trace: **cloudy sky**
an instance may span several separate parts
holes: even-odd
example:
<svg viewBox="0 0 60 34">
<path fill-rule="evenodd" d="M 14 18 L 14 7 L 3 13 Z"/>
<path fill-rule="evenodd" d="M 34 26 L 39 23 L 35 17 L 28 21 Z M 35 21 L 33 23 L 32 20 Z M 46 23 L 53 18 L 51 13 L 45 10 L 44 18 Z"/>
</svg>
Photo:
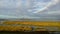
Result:
<svg viewBox="0 0 60 34">
<path fill-rule="evenodd" d="M 0 0 L 0 18 L 23 18 L 21 17 L 26 18 L 33 18 L 36 19 L 34 18 L 43 19 L 53 19 L 57 20 L 55 19 L 60 20 L 60 0 Z"/>
</svg>

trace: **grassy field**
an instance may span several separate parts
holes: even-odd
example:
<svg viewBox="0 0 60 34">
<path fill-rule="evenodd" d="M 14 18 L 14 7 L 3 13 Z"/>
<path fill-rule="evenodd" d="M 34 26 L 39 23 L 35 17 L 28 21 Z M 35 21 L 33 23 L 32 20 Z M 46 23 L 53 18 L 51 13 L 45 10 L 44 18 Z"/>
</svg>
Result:
<svg viewBox="0 0 60 34">
<path fill-rule="evenodd" d="M 29 25 L 40 26 L 60 26 L 60 21 L 6 21 L 2 24 L 11 25 L 15 25 L 13 24 L 20 25 L 22 24 L 23 25 Z"/>
<path fill-rule="evenodd" d="M 28 31 L 32 31 L 33 30 L 32 26 L 39 27 L 58 27 L 60 30 L 60 21 L 4 21 L 4 23 L 1 23 L 4 25 L 0 25 L 0 31 L 4 30 L 9 31 L 26 31 L 24 30 Z M 43 28 L 35 28 L 35 31 L 47 31 L 47 29 Z"/>
</svg>

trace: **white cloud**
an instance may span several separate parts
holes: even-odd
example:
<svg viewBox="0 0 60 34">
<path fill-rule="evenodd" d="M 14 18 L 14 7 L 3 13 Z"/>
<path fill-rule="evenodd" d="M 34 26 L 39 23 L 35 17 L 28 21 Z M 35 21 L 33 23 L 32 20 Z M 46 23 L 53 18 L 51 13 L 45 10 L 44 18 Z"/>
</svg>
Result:
<svg viewBox="0 0 60 34">
<path fill-rule="evenodd" d="M 9 8 L 12 6 L 12 8 L 17 7 L 18 9 L 15 12 L 14 10 L 7 10 L 2 12 L 2 11 L 0 11 L 0 14 L 2 13 L 3 14 L 3 12 L 6 14 L 7 12 L 6 11 L 9 11 L 10 14 L 9 15 L 16 15 L 17 14 L 20 17 L 20 16 L 23 16 L 24 17 L 24 15 L 26 16 L 26 18 L 28 17 L 29 19 L 30 17 L 37 16 L 37 17 L 40 16 L 41 17 L 41 15 L 49 16 L 49 15 L 52 16 L 52 15 L 60 15 L 60 10 L 57 9 L 60 9 L 60 3 L 58 2 L 59 0 L 52 0 L 52 2 L 49 4 L 48 5 L 46 4 L 47 6 L 41 9 L 41 10 L 37 9 L 38 11 L 36 12 L 36 14 L 33 13 L 27 13 L 27 12 L 25 12 L 27 10 L 27 7 L 31 7 L 28 1 L 26 2 L 27 4 L 26 4 L 26 7 L 23 9 L 21 4 L 21 0 L 16 0 L 17 3 L 16 3 L 16 6 L 14 5 L 15 3 L 12 2 L 12 3 L 10 3 L 11 4 Z M 0 1 L 0 9 L 2 6 L 3 8 L 6 7 L 7 8 L 7 6 L 3 6 L 7 4 L 4 4 L 2 5 L 2 0 Z M 45 6 L 45 3 L 43 3 L 41 4 L 41 3 L 37 3 L 37 5 L 41 5 L 41 6 L 44 5 Z M 21 11 L 20 8 L 22 8 L 23 10 Z M 13 18 L 13 16 L 9 16 L 10 17 Z M 47 12 L 47 13 L 44 13 L 44 12 Z M 4 17 L 4 15 L 2 17 Z M 25 14 L 22 14 L 25 13 Z M 41 15 L 40 15 L 41 12 Z M 8 16 L 5 16 L 8 17 Z M 56 5 L 56 4 L 58 4 Z M 30 10 L 30 11 L 32 11 Z M 55 11 L 55 10 L 57 10 Z M 37 15 L 39 15 L 37 16 Z M 29 17 L 29 16 L 31 16 Z M 54 1 L 54 2 L 53 2 Z M 59 3 L 59 4 L 58 3 Z M 26 9 L 26 10 L 25 10 Z M 6 13 L 5 13 L 6 12 Z M 38 14 L 39 13 L 39 14 Z M 43 13 L 44 13 L 44 14 Z M 14 16 L 15 17 L 15 16 Z M 17 17 L 17 16 L 16 17 Z"/>
<path fill-rule="evenodd" d="M 60 15 L 60 10 L 58 11 L 49 11 L 45 14 L 48 15 Z"/>
<path fill-rule="evenodd" d="M 58 0 L 53 0 L 48 4 L 47 5 L 47 6 L 33 13 L 39 13 L 49 9 L 50 7 L 55 5 L 60 1 Z"/>
<path fill-rule="evenodd" d="M 18 0 L 13 1 L 15 0 L 0 0 L 0 8 L 15 8 L 20 7 L 21 3 L 21 0 L 16 1 Z"/>
</svg>

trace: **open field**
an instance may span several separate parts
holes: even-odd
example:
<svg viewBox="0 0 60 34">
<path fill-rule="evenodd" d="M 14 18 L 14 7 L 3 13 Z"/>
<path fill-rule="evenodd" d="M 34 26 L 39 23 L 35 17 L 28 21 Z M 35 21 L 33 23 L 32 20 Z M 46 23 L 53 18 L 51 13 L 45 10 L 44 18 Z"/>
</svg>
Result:
<svg viewBox="0 0 60 34">
<path fill-rule="evenodd" d="M 15 25 L 13 24 L 20 25 L 22 24 L 23 25 L 28 25 L 39 26 L 60 26 L 60 21 L 6 21 L 2 24 L 11 25 Z"/>
<path fill-rule="evenodd" d="M 46 28 L 46 27 L 49 28 L 51 27 L 52 29 L 50 30 L 49 31 L 55 31 L 55 29 L 57 26 L 58 30 L 56 30 L 56 31 L 60 31 L 60 21 L 4 21 L 2 24 L 0 24 L 0 31 L 2 31 L 2 30 L 7 30 L 7 31 L 25 31 L 26 30 L 26 31 L 31 31 L 34 30 L 34 31 L 48 31 Z M 54 30 L 53 30 L 54 29 Z"/>
</svg>

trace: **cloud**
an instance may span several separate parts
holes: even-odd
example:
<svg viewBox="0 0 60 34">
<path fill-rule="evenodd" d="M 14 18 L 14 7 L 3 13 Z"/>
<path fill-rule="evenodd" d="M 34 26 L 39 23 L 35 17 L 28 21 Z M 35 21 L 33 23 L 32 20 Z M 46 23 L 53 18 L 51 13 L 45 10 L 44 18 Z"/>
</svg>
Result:
<svg viewBox="0 0 60 34">
<path fill-rule="evenodd" d="M 15 8 L 16 8 L 21 6 L 21 1 L 20 3 L 21 0 L 16 1 L 18 0 L 0 0 L 0 8 L 12 8 L 10 9 Z"/>
<path fill-rule="evenodd" d="M 60 0 L 52 0 L 47 6 L 33 13 L 38 13 L 46 11 L 51 9 L 50 8 L 58 3 L 59 3 Z"/>
<path fill-rule="evenodd" d="M 58 17 L 59 18 L 58 16 L 60 15 L 60 2 L 59 2 L 60 0 L 53 0 L 49 4 L 48 3 L 46 4 L 47 6 L 41 9 L 39 8 L 34 10 L 38 10 L 36 12 L 35 11 L 29 12 L 27 10 L 28 10 L 28 8 L 31 8 L 32 7 L 32 5 L 30 5 L 29 0 L 26 1 L 26 3 L 25 3 L 26 5 L 23 4 L 21 5 L 21 0 L 15 0 L 15 1 L 13 1 L 11 0 L 12 2 L 7 2 L 8 3 L 8 5 L 5 2 L 8 0 L 0 0 L 0 8 L 3 8 L 2 10 L 0 9 L 0 17 L 5 18 L 5 17 L 8 18 L 9 17 L 10 18 L 10 17 L 12 18 L 15 17 L 15 18 L 20 18 L 21 16 L 26 18 L 30 18 L 30 17 L 35 19 L 34 17 L 37 17 L 38 19 L 46 19 L 49 18 L 50 19 L 50 18 L 52 19 L 51 17 L 55 17 L 54 19 Z M 44 5 L 45 6 L 45 3 L 42 2 L 42 4 L 41 3 L 36 3 L 37 5 L 36 6 L 41 5 L 41 7 L 43 7 L 42 5 Z M 9 7 L 10 9 L 9 11 L 7 7 Z M 17 9 L 11 9 L 11 8 L 17 8 Z M 32 13 L 32 12 L 35 12 L 35 13 Z M 44 17 L 47 17 L 47 18 L 44 18 Z M 5 11 L 4 9 L 6 9 Z M 7 15 L 9 15 L 8 17 Z M 8 12 L 10 12 L 8 13 Z M 40 0 L 39 0 L 40 1 Z M 5 3 L 5 4 L 4 4 Z M 16 3 L 16 4 L 15 3 Z M 47 4 L 48 4 L 48 5 Z M 2 14 L 2 15 L 1 14 Z M 56 16 L 57 16 L 57 17 Z M 38 17 L 39 17 L 39 18 Z M 43 17 L 43 18 L 42 18 Z"/>
<path fill-rule="evenodd" d="M 53 0 L 56 2 L 51 2 L 53 3 L 49 5 L 41 10 L 36 11 L 35 14 L 38 14 L 41 19 L 47 19 L 56 20 L 60 20 L 60 0 Z"/>
<path fill-rule="evenodd" d="M 53 17 L 52 16 L 56 17 L 60 17 L 60 1 L 59 3 L 55 5 L 50 7 L 47 9 L 43 11 L 38 13 L 39 14 L 43 15 L 47 17 L 47 16 L 51 17 L 49 16 Z"/>
</svg>

